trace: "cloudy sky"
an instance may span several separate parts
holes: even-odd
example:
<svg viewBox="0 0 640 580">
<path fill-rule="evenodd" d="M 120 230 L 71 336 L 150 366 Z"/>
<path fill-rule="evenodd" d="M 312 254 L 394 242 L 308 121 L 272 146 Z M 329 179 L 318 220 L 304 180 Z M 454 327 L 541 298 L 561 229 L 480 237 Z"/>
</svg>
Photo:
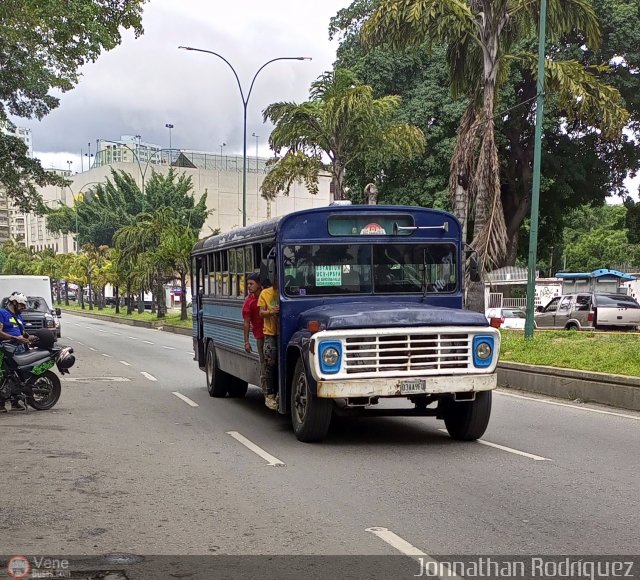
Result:
<svg viewBox="0 0 640 580">
<path fill-rule="evenodd" d="M 32 129 L 34 151 L 46 167 L 67 168 L 66 160 L 73 161 L 72 170 L 80 171 L 80 151 L 95 150 L 96 139 L 119 139 L 121 135 L 141 135 L 143 141 L 169 147 L 169 132 L 164 124 L 173 123 L 172 147 L 217 152 L 223 142 L 229 154 L 242 152 L 242 103 L 234 76 L 225 63 L 212 55 L 178 50 L 180 44 L 219 52 L 234 66 L 246 91 L 253 75 L 265 61 L 281 56 L 310 56 L 312 61 L 284 61 L 271 64 L 260 73 L 248 106 L 248 145 L 250 154 L 255 154 L 256 140 L 250 134 L 257 133 L 260 155 L 268 155 L 267 139 L 271 128 L 262 123 L 261 111 L 272 102 L 285 100 L 300 101 L 307 99 L 309 84 L 324 71 L 330 69 L 334 60 L 337 42 L 328 40 L 328 21 L 340 9 L 349 5 L 352 0 L 235 0 L 152 0 L 145 6 L 143 19 L 144 35 L 137 39 L 127 32 L 121 46 L 101 56 L 96 63 L 86 66 L 78 87 L 62 96 L 59 108 L 39 122 L 16 119 L 17 124 Z"/>
</svg>

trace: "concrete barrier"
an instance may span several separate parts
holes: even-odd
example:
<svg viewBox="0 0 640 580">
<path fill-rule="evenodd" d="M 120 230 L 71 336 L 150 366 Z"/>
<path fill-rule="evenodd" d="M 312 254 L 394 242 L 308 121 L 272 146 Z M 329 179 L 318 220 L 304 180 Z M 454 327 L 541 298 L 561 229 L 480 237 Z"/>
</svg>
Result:
<svg viewBox="0 0 640 580">
<path fill-rule="evenodd" d="M 157 321 L 145 321 L 104 314 L 98 314 L 90 312 L 73 310 L 67 310 L 62 307 L 62 312 L 80 316 L 122 324 L 130 326 L 148 328 L 181 335 L 192 336 L 192 329 L 169 325 L 167 325 L 160 319 Z"/>
<path fill-rule="evenodd" d="M 640 377 L 634 377 L 551 367 L 507 362 L 501 362 L 498 366 L 498 385 L 559 398 L 573 400 L 579 399 L 583 402 L 593 402 L 631 410 L 640 411 Z"/>
</svg>

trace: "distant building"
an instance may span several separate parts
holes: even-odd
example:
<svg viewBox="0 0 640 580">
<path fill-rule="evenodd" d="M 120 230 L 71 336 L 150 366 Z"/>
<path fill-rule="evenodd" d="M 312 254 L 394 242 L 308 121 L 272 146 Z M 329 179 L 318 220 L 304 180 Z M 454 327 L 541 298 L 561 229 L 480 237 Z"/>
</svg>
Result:
<svg viewBox="0 0 640 580">
<path fill-rule="evenodd" d="M 224 232 L 242 225 L 242 168 L 243 160 L 241 156 L 184 150 L 163 150 L 155 145 L 142 142 L 136 138 L 124 136 L 117 142 L 98 140 L 98 150 L 92 169 L 74 174 L 66 170 L 51 170 L 68 178 L 71 182 L 69 186 L 61 187 L 48 186 L 38 189 L 46 205 L 55 208 L 65 205 L 72 207 L 77 194 L 88 192 L 99 183 L 104 183 L 110 178 L 112 169 L 125 171 L 133 177 L 141 189 L 148 184 L 153 172 L 166 174 L 172 167 L 178 175 L 185 174 L 192 179 L 194 197 L 197 201 L 206 191 L 207 195 L 207 208 L 211 211 L 200 233 L 203 238 L 216 230 Z M 301 182 L 293 185 L 289 196 L 282 195 L 269 203 L 260 196 L 259 189 L 267 172 L 267 159 L 249 155 L 247 159 L 247 225 L 302 209 L 328 205 L 330 201 L 330 178 L 327 174 L 320 177 L 318 194 L 312 195 Z M 25 244 L 37 250 L 51 248 L 58 253 L 76 252 L 75 235 L 54 235 L 46 230 L 46 217 L 29 214 L 25 220 Z"/>
<path fill-rule="evenodd" d="M 148 163 L 156 165 L 163 164 L 161 154 L 163 151 L 161 146 L 145 142 L 143 142 L 139 136 L 126 135 L 122 135 L 119 140 L 114 140 L 98 139 L 95 160 L 93 167 L 99 167 L 116 163 L 137 163 L 137 159 L 142 164 Z M 167 153 L 165 160 L 168 155 L 168 150 L 163 150 Z"/>
</svg>

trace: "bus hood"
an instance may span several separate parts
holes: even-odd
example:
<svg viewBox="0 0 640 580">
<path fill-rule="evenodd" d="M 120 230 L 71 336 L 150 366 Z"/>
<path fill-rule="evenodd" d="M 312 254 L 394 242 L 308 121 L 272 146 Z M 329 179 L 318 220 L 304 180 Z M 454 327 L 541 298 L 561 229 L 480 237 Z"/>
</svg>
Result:
<svg viewBox="0 0 640 580">
<path fill-rule="evenodd" d="M 432 306 L 424 304 L 393 302 L 391 303 L 354 303 L 329 305 L 324 305 L 307 310 L 300 315 L 300 327 L 306 327 L 309 321 L 314 320 L 320 322 L 321 326 L 326 329 L 379 328 L 425 326 L 488 326 L 487 318 L 481 313 L 456 309 Z"/>
</svg>

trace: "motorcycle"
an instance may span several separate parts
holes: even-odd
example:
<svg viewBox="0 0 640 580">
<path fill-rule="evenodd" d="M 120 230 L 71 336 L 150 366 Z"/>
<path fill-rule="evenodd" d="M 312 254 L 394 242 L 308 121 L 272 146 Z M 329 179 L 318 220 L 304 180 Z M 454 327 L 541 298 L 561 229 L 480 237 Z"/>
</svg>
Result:
<svg viewBox="0 0 640 580">
<path fill-rule="evenodd" d="M 28 412 L 28 405 L 37 410 L 47 410 L 52 408 L 59 400 L 61 393 L 61 382 L 58 376 L 50 370 L 55 365 L 61 374 L 69 374 L 69 370 L 75 363 L 74 350 L 70 347 L 54 346 L 55 338 L 47 336 L 33 336 L 32 344 L 40 343 L 38 348 L 31 348 L 24 353 L 16 354 L 17 344 L 10 341 L 0 342 L 0 400 L 9 401 L 10 399 L 20 403 L 23 409 Z"/>
</svg>

